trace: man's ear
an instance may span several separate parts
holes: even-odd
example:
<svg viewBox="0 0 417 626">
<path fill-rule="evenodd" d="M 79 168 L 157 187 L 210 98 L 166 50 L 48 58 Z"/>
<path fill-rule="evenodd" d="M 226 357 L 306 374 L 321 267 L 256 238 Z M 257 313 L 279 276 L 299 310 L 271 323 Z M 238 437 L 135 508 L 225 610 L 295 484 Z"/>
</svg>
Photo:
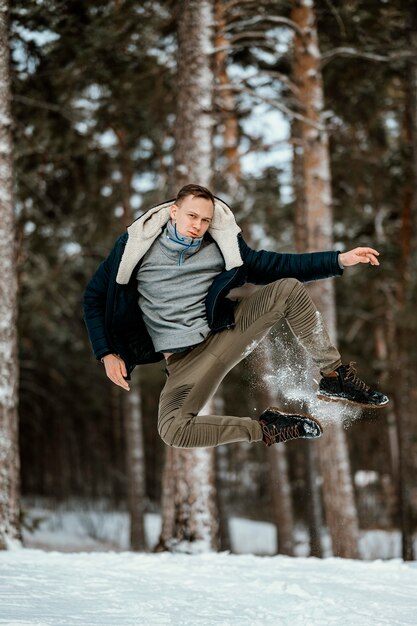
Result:
<svg viewBox="0 0 417 626">
<path fill-rule="evenodd" d="M 177 211 L 178 210 L 178 206 L 175 204 L 174 204 L 170 206 L 170 216 L 173 222 L 175 222 Z"/>
</svg>

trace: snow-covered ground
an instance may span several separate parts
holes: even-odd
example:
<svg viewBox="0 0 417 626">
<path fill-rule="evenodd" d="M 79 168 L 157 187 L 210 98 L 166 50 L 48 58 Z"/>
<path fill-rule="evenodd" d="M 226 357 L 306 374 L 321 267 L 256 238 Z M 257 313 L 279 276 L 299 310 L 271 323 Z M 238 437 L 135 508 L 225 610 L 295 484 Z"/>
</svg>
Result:
<svg viewBox="0 0 417 626">
<path fill-rule="evenodd" d="M 67 554 L 30 549 L 21 549 L 0 553 L 0 623 L 9 626 L 201 626 L 415 626 L 417 622 L 417 563 L 405 564 L 399 560 L 366 562 L 331 558 L 323 560 L 312 558 L 266 557 L 210 553 L 197 555 L 169 554 L 104 553 L 100 552 Z"/>
<path fill-rule="evenodd" d="M 79 505 L 47 506 L 39 500 L 37 506 L 26 504 L 25 525 L 38 526 L 34 532 L 26 528 L 24 535 L 25 549 L 16 548 L 0 553 L 0 626 L 269 626 L 417 626 L 417 562 L 406 564 L 394 556 L 400 553 L 400 534 L 376 531 L 361 534 L 361 553 L 368 561 L 342 560 L 330 556 L 326 559 L 304 558 L 308 553 L 305 530 L 298 528 L 296 534 L 298 558 L 276 556 L 276 534 L 273 524 L 237 518 L 230 519 L 232 548 L 235 553 L 181 554 L 130 553 L 126 551 L 128 539 L 128 518 L 126 513 Z M 160 516 L 148 513 L 145 518 L 146 537 L 149 550 L 157 543 L 160 527 Z M 326 554 L 332 554 L 326 537 Z M 382 561 L 377 556 L 391 560 Z"/>
</svg>

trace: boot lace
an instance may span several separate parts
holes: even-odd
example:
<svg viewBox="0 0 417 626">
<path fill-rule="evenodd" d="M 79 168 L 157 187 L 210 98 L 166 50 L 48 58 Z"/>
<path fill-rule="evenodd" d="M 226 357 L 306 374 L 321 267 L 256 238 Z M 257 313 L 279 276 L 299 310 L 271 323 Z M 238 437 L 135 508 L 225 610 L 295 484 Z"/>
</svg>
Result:
<svg viewBox="0 0 417 626">
<path fill-rule="evenodd" d="M 345 378 L 351 381 L 353 385 L 354 385 L 359 389 L 365 391 L 369 391 L 369 386 L 357 376 L 357 371 L 355 367 L 356 362 L 350 362 L 347 367 L 346 370 Z"/>
<path fill-rule="evenodd" d="M 267 446 L 270 446 L 275 443 L 283 443 L 287 441 L 292 439 L 296 439 L 300 437 L 300 433 L 298 427 L 298 425 L 288 426 L 284 428 L 277 428 L 275 424 L 262 424 L 262 429 L 264 436 L 264 440 Z"/>
</svg>

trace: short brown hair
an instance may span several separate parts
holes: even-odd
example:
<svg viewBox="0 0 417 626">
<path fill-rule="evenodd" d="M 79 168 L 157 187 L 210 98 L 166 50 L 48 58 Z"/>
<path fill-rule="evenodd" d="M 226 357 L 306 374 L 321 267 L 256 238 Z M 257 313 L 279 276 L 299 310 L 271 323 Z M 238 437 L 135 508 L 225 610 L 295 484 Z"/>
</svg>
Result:
<svg viewBox="0 0 417 626">
<path fill-rule="evenodd" d="M 179 204 L 186 197 L 191 195 L 191 196 L 204 198 L 210 200 L 214 207 L 215 200 L 212 192 L 208 189 L 202 186 L 194 184 L 189 184 L 182 187 L 179 191 L 175 200 L 175 204 Z"/>
</svg>

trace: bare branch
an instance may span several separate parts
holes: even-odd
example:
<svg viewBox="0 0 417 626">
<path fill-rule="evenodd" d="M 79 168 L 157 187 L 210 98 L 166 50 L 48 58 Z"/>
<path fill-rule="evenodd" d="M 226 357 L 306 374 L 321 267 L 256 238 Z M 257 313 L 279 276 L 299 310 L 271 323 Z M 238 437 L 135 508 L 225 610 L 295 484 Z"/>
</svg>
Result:
<svg viewBox="0 0 417 626">
<path fill-rule="evenodd" d="M 244 27 L 248 26 L 253 26 L 261 23 L 268 22 L 279 25 L 287 27 L 295 31 L 303 38 L 304 36 L 302 29 L 294 22 L 288 18 L 276 16 L 270 16 L 267 15 L 263 16 L 258 16 L 237 22 L 234 22 L 224 28 L 226 32 L 238 27 L 246 28 Z"/>
<path fill-rule="evenodd" d="M 335 6 L 333 4 L 331 0 L 325 0 L 327 5 L 329 6 L 330 10 L 333 14 L 339 26 L 342 36 L 346 36 L 346 29 L 343 20 Z"/>
<path fill-rule="evenodd" d="M 238 33 L 230 38 L 229 40 L 231 44 L 233 44 L 242 39 L 252 39 L 256 38 L 261 39 L 265 39 L 266 35 L 265 31 L 249 31 L 242 33 Z"/>
<path fill-rule="evenodd" d="M 54 104 L 39 100 L 34 99 L 26 96 L 14 95 L 12 99 L 16 101 L 31 106 L 41 108 L 59 113 L 63 117 L 70 121 L 74 121 L 74 117 L 66 110 L 59 105 Z"/>
<path fill-rule="evenodd" d="M 397 60 L 406 59 L 414 57 L 415 53 L 410 50 L 404 50 L 386 55 L 377 54 L 377 53 L 363 51 L 347 47 L 338 47 L 321 54 L 321 65 L 323 66 L 335 58 L 340 57 L 350 57 L 361 58 L 376 62 L 386 62 L 388 63 Z"/>
<path fill-rule="evenodd" d="M 289 77 L 282 73 L 274 70 L 269 70 L 263 69 L 262 72 L 271 77 L 276 78 L 281 81 L 298 99 L 300 91 L 295 83 L 289 79 Z M 250 80 L 250 76 L 247 80 Z"/>
<path fill-rule="evenodd" d="M 275 46 L 264 41 L 262 42 L 254 42 L 242 43 L 236 46 L 232 46 L 228 44 L 211 49 L 210 54 L 214 54 L 224 51 L 228 53 L 232 53 L 245 48 L 250 47 L 254 48 L 258 47 L 262 48 L 262 50 L 270 52 L 272 54 L 277 54 L 276 46 Z"/>
<path fill-rule="evenodd" d="M 278 109 L 291 119 L 296 119 L 322 132 L 327 128 L 321 124 L 316 124 L 300 113 L 295 112 L 276 100 L 263 96 L 248 86 L 241 86 L 229 84 L 225 85 L 215 86 L 215 90 L 218 91 L 229 90 L 242 93 L 246 93 L 258 100 L 267 104 L 273 108 Z"/>
</svg>

